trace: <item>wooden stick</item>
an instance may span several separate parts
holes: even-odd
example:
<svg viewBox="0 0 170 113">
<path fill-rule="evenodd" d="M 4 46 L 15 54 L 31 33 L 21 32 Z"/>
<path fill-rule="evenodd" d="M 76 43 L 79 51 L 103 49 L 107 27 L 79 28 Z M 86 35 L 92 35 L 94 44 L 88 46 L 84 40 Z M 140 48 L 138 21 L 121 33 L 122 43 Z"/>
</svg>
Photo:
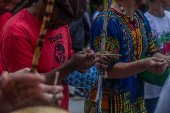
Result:
<svg viewBox="0 0 170 113">
<path fill-rule="evenodd" d="M 101 54 L 95 53 L 96 56 L 121 56 L 123 55 L 115 54 Z"/>
<path fill-rule="evenodd" d="M 56 72 L 55 80 L 54 81 L 54 85 L 56 86 L 58 82 L 59 72 Z M 55 97 L 57 93 L 53 93 L 53 98 L 56 99 L 56 97 Z M 59 107 L 58 103 L 55 104 Z"/>
<path fill-rule="evenodd" d="M 49 23 L 52 11 L 53 11 L 53 7 L 55 2 L 55 0 L 48 0 L 46 10 L 44 15 L 43 22 L 42 24 L 40 33 L 37 45 L 33 59 L 32 65 L 31 68 L 31 72 L 34 72 L 35 73 L 37 69 L 37 67 L 39 60 L 42 48 L 45 38 L 47 30 L 47 24 Z"/>
<path fill-rule="evenodd" d="M 59 74 L 59 72 L 56 72 L 55 81 L 54 80 L 54 85 L 57 85 Z"/>
<path fill-rule="evenodd" d="M 115 54 L 105 54 L 99 53 L 95 53 L 96 56 L 121 56 L 123 55 Z M 85 52 L 85 54 L 90 54 L 86 52 Z"/>
</svg>

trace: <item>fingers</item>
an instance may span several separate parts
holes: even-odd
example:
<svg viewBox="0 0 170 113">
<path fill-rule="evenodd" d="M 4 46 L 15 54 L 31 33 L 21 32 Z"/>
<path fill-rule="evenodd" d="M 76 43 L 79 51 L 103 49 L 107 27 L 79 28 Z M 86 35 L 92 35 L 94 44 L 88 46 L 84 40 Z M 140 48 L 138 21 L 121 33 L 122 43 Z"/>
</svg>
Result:
<svg viewBox="0 0 170 113">
<path fill-rule="evenodd" d="M 164 59 L 160 59 L 155 57 L 152 57 L 152 60 L 156 62 L 164 62 Z"/>
<path fill-rule="evenodd" d="M 152 63 L 153 67 L 157 68 L 161 68 L 162 66 L 166 65 L 166 62 L 156 62 Z"/>
<path fill-rule="evenodd" d="M 87 60 L 89 60 L 93 61 L 95 58 L 95 54 L 93 53 L 87 53 L 89 54 L 85 54 L 87 55 L 85 56 Z"/>
<path fill-rule="evenodd" d="M 27 74 L 29 73 L 21 74 L 13 73 L 12 75 L 14 76 L 8 76 L 8 81 L 6 82 L 8 82 L 5 87 L 7 87 L 5 88 L 9 90 L 12 89 L 16 89 L 14 88 L 18 89 L 30 87 L 34 86 L 45 81 L 45 78 L 42 76 L 37 76 L 33 74 Z"/>
<path fill-rule="evenodd" d="M 61 105 L 61 99 L 63 99 L 63 93 L 62 92 L 58 93 L 57 93 L 54 98 L 53 94 L 44 93 L 42 94 L 37 98 L 34 100 L 40 103 L 42 104 L 40 105 L 49 105 L 59 107 L 57 106 Z"/>
<path fill-rule="evenodd" d="M 97 67 L 98 68 L 102 68 L 106 70 L 107 69 L 110 62 L 110 59 L 105 56 L 101 56 L 101 58 L 97 58 L 96 68 Z"/>
<path fill-rule="evenodd" d="M 108 65 L 110 63 L 111 59 L 105 56 L 101 56 L 101 59 L 100 60 L 102 64 Z"/>
<path fill-rule="evenodd" d="M 22 69 L 14 73 L 30 73 L 30 68 L 26 68 Z"/>
<path fill-rule="evenodd" d="M 86 55 L 84 51 L 80 51 L 75 54 L 83 55 L 80 57 L 83 57 L 87 60 L 91 61 L 95 59 L 95 55 L 94 52 L 90 52 L 87 54 Z M 89 51 L 91 51 L 90 49 Z"/>
<path fill-rule="evenodd" d="M 165 73 L 166 69 L 167 71 L 168 64 L 166 64 L 160 68 L 158 68 L 158 74 L 160 75 L 164 73 Z"/>
<path fill-rule="evenodd" d="M 1 90 L 5 85 L 6 87 L 6 85 L 8 82 L 8 76 L 4 73 L 2 73 L 2 76 L 0 78 L 0 86 Z"/>
<path fill-rule="evenodd" d="M 88 47 L 86 51 L 88 53 L 93 53 L 95 52 Z"/>
<path fill-rule="evenodd" d="M 58 100 L 56 101 L 63 99 L 64 96 L 62 92 L 58 93 L 55 95 L 55 100 Z"/>
<path fill-rule="evenodd" d="M 21 70 L 23 73 L 30 73 L 30 68 L 25 68 Z"/>
<path fill-rule="evenodd" d="M 98 59 L 95 59 L 88 64 L 88 69 L 92 67 L 96 64 L 97 60 Z"/>
<path fill-rule="evenodd" d="M 39 85 L 31 87 L 30 87 L 18 90 L 19 91 L 17 95 L 14 96 L 19 96 L 17 97 L 21 99 L 19 100 L 26 100 L 32 98 L 34 98 L 40 95 L 43 91 L 43 87 L 42 87 Z"/>
<path fill-rule="evenodd" d="M 80 51 L 75 54 L 85 54 L 85 52 L 84 51 Z"/>
<path fill-rule="evenodd" d="M 11 105 L 16 106 L 17 106 L 26 101 L 32 99 L 30 98 L 34 98 L 40 95 L 41 93 L 42 95 L 43 89 L 41 86 L 37 85 L 35 86 L 29 87 L 20 89 L 19 87 L 19 89 L 16 87 L 15 86 L 11 89 L 6 89 L 6 91 L 3 90 L 3 99 L 10 103 Z"/>
<path fill-rule="evenodd" d="M 99 62 L 98 62 L 95 64 L 97 68 L 101 68 L 106 70 L 108 68 L 108 64 L 103 64 Z"/>
<path fill-rule="evenodd" d="M 153 57 L 151 62 L 150 63 L 151 68 L 150 66 L 150 72 L 152 72 L 152 73 L 161 75 L 162 74 L 165 72 L 168 66 L 167 62 L 163 59 L 160 59 Z M 153 62 L 152 63 L 152 61 L 153 61 Z"/>
<path fill-rule="evenodd" d="M 44 82 L 45 80 L 46 79 L 42 76 L 36 76 L 35 74 L 23 73 L 25 74 L 19 73 L 14 74 L 16 73 L 12 74 L 14 76 L 9 76 L 9 78 L 10 80 L 15 82 L 18 83 L 29 84 L 27 85 L 37 82 Z"/>
<path fill-rule="evenodd" d="M 52 93 L 50 94 L 62 92 L 63 91 L 63 87 L 61 86 L 51 86 L 43 84 L 41 84 L 41 87 L 43 87 L 43 92 L 48 93 Z"/>
<path fill-rule="evenodd" d="M 100 66 L 101 68 L 106 70 L 108 67 L 108 65 L 105 65 L 101 64 Z"/>
</svg>

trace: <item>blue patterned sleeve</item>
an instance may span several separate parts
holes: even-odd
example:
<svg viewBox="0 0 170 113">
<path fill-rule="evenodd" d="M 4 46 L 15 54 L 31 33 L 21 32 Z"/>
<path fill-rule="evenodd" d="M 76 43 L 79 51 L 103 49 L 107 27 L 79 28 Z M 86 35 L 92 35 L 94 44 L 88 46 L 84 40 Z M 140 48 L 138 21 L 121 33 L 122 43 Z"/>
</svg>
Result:
<svg viewBox="0 0 170 113">
<path fill-rule="evenodd" d="M 105 50 L 109 52 L 109 53 L 118 54 L 123 54 L 123 51 L 121 49 L 121 42 L 120 38 L 122 37 L 122 33 L 119 31 L 121 31 L 119 27 L 119 24 L 115 18 L 111 19 L 109 19 L 108 24 L 106 40 L 106 46 Z M 91 28 L 91 29 L 90 46 L 92 50 L 96 51 L 94 52 L 99 52 L 100 50 L 102 40 L 102 36 L 103 28 L 104 18 L 105 12 L 103 12 L 99 14 L 97 18 L 93 21 Z M 111 68 L 116 64 L 120 62 L 121 62 L 121 60 L 119 56 L 113 56 L 109 65 L 109 68 Z"/>
<path fill-rule="evenodd" d="M 76 71 L 71 74 L 64 80 L 66 84 L 77 87 L 82 88 L 87 88 L 93 86 L 96 82 L 97 84 L 98 76 L 98 71 L 96 66 L 93 66 L 93 67 L 89 69 L 87 73 L 83 74 L 81 74 Z"/>
<path fill-rule="evenodd" d="M 152 57 L 154 54 L 158 52 L 156 48 L 156 45 L 154 44 L 152 34 L 151 27 L 147 18 L 144 16 L 145 26 L 146 30 L 146 34 L 148 38 L 148 49 L 146 57 L 147 56 Z"/>
</svg>

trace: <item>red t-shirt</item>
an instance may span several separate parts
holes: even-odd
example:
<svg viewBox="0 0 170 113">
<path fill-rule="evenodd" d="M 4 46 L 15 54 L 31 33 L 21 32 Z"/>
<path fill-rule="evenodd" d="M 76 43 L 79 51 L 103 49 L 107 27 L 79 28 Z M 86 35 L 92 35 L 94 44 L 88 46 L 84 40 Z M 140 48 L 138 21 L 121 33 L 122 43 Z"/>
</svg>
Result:
<svg viewBox="0 0 170 113">
<path fill-rule="evenodd" d="M 12 16 L 12 14 L 8 12 L 2 15 L 0 15 L 0 32 L 1 30 L 6 23 Z M 1 59 L 0 62 L 0 77 L 3 71 L 3 69 L 1 63 Z"/>
<path fill-rule="evenodd" d="M 42 22 L 35 17 L 25 9 L 23 9 L 9 20 L 2 30 L 0 36 L 1 37 L 0 41 L 0 45 L 3 69 L 9 72 L 14 72 L 20 69 L 28 67 L 30 68 L 31 66 L 33 57 L 37 44 L 42 23 Z M 74 54 L 73 50 L 72 49 L 71 40 L 68 26 L 66 25 L 56 30 L 48 29 L 47 32 L 39 61 L 38 67 L 37 70 L 39 73 L 45 73 L 50 71 L 58 67 L 66 61 L 67 61 L 70 56 Z M 61 84 L 65 87 L 63 92 L 64 96 L 61 107 L 65 109 L 68 109 L 69 100 L 68 85 L 64 84 Z"/>
<path fill-rule="evenodd" d="M 0 61 L 0 77 L 2 75 L 3 71 L 3 69 L 1 63 L 1 58 Z"/>
<path fill-rule="evenodd" d="M 6 23 L 12 16 L 13 15 L 9 12 L 7 12 L 2 15 L 0 15 L 0 32 L 1 30 Z"/>
</svg>

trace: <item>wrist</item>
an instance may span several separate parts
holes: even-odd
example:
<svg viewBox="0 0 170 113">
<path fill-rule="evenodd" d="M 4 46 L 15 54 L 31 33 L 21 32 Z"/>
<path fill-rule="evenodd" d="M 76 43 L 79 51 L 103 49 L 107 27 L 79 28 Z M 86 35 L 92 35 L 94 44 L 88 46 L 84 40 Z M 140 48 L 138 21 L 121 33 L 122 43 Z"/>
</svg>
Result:
<svg viewBox="0 0 170 113">
<path fill-rule="evenodd" d="M 72 73 L 72 72 L 76 71 L 76 69 L 73 62 L 70 60 L 68 60 L 65 64 L 65 66 L 67 70 L 68 71 Z"/>
<path fill-rule="evenodd" d="M 141 59 L 143 60 L 139 60 L 139 65 L 141 70 L 143 71 L 147 70 L 147 65 L 146 64 L 147 60 L 145 59 Z"/>
</svg>

